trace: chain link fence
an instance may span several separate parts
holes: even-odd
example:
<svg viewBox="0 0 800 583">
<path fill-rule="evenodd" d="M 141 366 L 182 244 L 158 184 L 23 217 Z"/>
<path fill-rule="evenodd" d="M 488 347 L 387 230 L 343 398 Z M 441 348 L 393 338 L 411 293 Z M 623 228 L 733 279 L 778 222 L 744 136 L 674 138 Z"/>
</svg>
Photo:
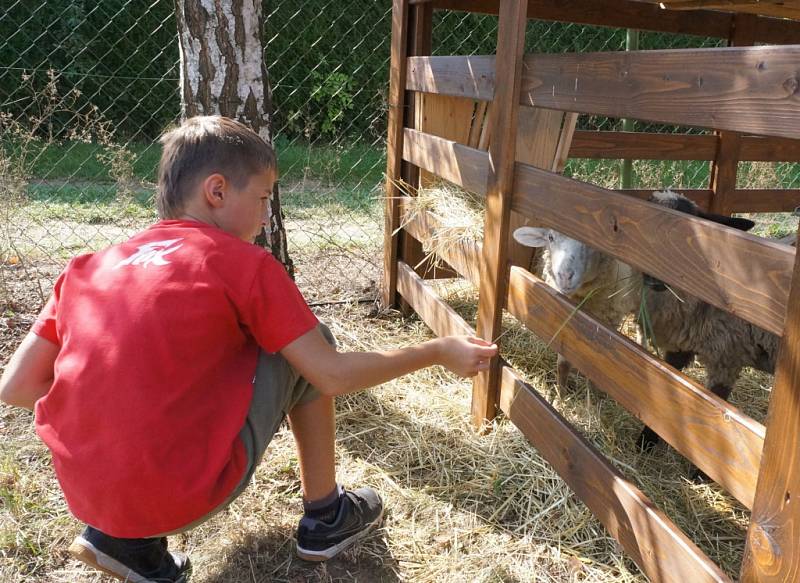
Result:
<svg viewBox="0 0 800 583">
<path fill-rule="evenodd" d="M 159 150 L 157 135 L 179 119 L 180 106 L 177 34 L 172 2 L 155 0 L 144 7 L 129 0 L 106 0 L 94 3 L 65 0 L 14 0 L 0 15 L 0 172 L 2 225 L 0 283 L 4 310 L 34 312 L 49 293 L 50 282 L 70 257 L 124 239 L 155 220 L 152 199 Z M 265 4 L 265 57 L 273 89 L 274 127 L 287 232 L 299 283 L 312 303 L 374 298 L 381 265 L 383 184 L 391 14 L 390 1 L 274 0 Z M 527 52 L 616 51 L 626 49 L 626 30 L 531 20 L 528 29 Z M 433 36 L 434 54 L 493 54 L 498 26 L 496 17 L 435 12 Z M 708 162 L 634 162 L 632 186 L 644 188 L 706 188 L 709 182 Z M 798 188 L 800 177 L 796 164 L 742 163 L 740 186 Z M 567 174 L 607 186 L 619 185 L 620 161 L 570 160 Z M 720 46 L 721 40 L 641 32 L 638 44 L 643 49 Z M 623 120 L 581 116 L 579 128 L 620 131 Z M 683 132 L 699 130 L 633 122 L 633 131 Z"/>
</svg>

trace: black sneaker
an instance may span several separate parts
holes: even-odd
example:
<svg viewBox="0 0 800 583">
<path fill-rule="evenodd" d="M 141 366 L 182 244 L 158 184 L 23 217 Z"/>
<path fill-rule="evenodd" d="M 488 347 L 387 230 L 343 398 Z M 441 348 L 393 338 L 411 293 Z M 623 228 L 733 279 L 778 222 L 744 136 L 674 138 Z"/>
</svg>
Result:
<svg viewBox="0 0 800 583">
<path fill-rule="evenodd" d="M 354 491 L 345 490 L 337 515 L 331 524 L 303 516 L 300 521 L 297 533 L 297 555 L 302 559 L 310 561 L 324 561 L 332 558 L 366 535 L 371 529 L 379 524 L 383 515 L 383 504 L 379 495 L 372 488 L 361 488 Z"/>
<path fill-rule="evenodd" d="M 167 538 L 137 539 L 127 539 L 111 537 L 87 525 L 83 533 L 76 538 L 69 549 L 70 554 L 77 559 L 109 575 L 131 583 L 186 583 L 191 566 L 188 557 L 182 553 L 167 551 Z"/>
</svg>

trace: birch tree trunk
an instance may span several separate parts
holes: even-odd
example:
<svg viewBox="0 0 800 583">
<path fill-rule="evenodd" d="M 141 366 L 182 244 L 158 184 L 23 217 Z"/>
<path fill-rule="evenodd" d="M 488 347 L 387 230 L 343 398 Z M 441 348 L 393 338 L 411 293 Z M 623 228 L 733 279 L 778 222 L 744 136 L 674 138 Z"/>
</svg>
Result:
<svg viewBox="0 0 800 583">
<path fill-rule="evenodd" d="M 183 119 L 197 115 L 220 115 L 236 119 L 257 132 L 266 141 L 272 145 L 272 101 L 267 68 L 263 56 L 263 17 L 261 0 L 175 0 L 180 50 L 181 115 Z M 271 199 L 266 236 L 256 241 L 271 251 L 293 277 L 295 272 L 289 256 L 277 181 Z"/>
</svg>

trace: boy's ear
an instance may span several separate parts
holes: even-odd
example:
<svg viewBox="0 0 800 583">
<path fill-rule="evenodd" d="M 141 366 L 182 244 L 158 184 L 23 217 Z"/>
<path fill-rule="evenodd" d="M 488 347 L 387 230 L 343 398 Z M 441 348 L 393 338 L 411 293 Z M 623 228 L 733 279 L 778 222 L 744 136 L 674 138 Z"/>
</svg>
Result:
<svg viewBox="0 0 800 583">
<path fill-rule="evenodd" d="M 202 181 L 201 185 L 204 197 L 207 203 L 214 208 L 219 208 L 224 205 L 228 187 L 229 186 L 226 177 L 219 173 L 214 173 L 209 175 Z"/>
</svg>

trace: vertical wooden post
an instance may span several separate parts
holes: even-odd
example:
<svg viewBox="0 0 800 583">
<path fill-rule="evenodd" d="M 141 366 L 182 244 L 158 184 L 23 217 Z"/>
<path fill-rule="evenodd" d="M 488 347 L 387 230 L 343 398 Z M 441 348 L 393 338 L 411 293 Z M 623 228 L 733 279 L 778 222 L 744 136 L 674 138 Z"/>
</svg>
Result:
<svg viewBox="0 0 800 583">
<path fill-rule="evenodd" d="M 396 184 L 401 179 L 402 165 L 403 131 L 405 114 L 406 78 L 409 19 L 409 0 L 393 0 L 390 69 L 390 82 L 388 104 L 387 174 L 386 185 L 384 259 L 384 275 L 382 295 L 383 307 L 391 307 L 397 305 L 397 266 L 399 237 L 396 232 L 399 226 L 399 204 L 398 197 L 402 194 Z"/>
<path fill-rule="evenodd" d="M 712 192 L 709 211 L 727 215 L 731 214 L 730 195 L 736 188 L 741 137 L 739 133 L 730 131 L 720 131 L 717 152 L 712 164 L 710 186 Z M 737 13 L 732 20 L 732 28 L 729 38 L 729 46 L 750 46 L 754 43 L 755 28 L 757 17 L 751 14 Z"/>
<path fill-rule="evenodd" d="M 432 44 L 432 26 L 433 6 L 431 2 L 420 4 L 414 4 L 410 6 L 409 19 L 409 43 L 408 52 L 409 56 L 427 56 L 431 54 Z M 429 266 L 424 264 L 418 268 L 416 266 L 423 260 L 424 255 L 421 243 L 412 237 L 404 233 L 401 240 L 401 248 L 400 257 L 422 277 L 426 276 Z M 415 93 L 408 98 L 406 127 L 412 127 L 418 130 L 423 130 L 423 100 L 426 96 L 421 93 Z M 418 167 L 407 162 L 403 162 L 402 173 L 403 181 L 412 187 L 414 191 L 422 186 L 421 177 L 422 172 Z M 406 303 L 401 301 L 402 310 L 408 313 L 412 311 Z"/>
<path fill-rule="evenodd" d="M 779 582 L 800 581 L 800 252 L 795 259 L 794 272 L 788 302 L 785 330 L 777 362 L 776 371 L 766 424 L 766 436 L 741 575 L 741 582 Z"/>
<path fill-rule="evenodd" d="M 498 40 L 497 44 L 495 93 L 490 111 L 492 132 L 492 138 L 489 148 L 490 168 L 487 186 L 483 252 L 477 325 L 477 334 L 489 342 L 498 338 L 501 327 L 501 319 L 508 283 L 508 241 L 512 191 L 514 178 L 517 123 L 527 14 L 527 0 L 501 0 L 499 10 Z M 472 398 L 472 421 L 477 426 L 494 417 L 500 376 L 500 358 L 494 357 L 489 371 L 480 373 L 475 379 Z"/>
</svg>

